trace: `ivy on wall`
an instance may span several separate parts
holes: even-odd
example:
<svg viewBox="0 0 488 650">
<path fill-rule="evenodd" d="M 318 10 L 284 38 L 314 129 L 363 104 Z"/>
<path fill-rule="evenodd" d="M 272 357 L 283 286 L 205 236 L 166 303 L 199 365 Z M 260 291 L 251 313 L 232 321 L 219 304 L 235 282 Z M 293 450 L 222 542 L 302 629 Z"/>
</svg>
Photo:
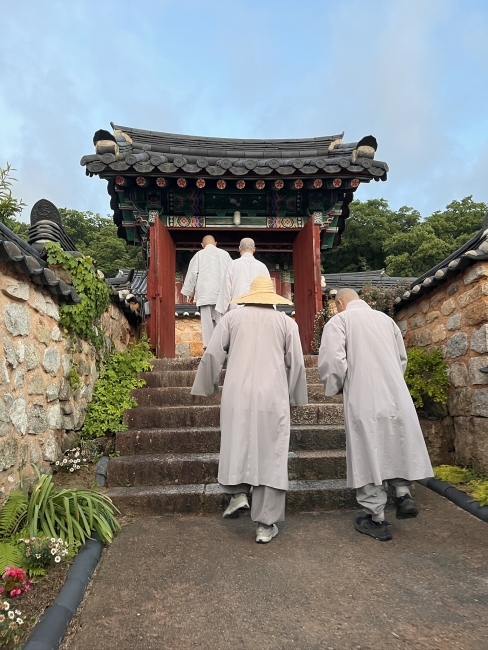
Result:
<svg viewBox="0 0 488 650">
<path fill-rule="evenodd" d="M 97 321 L 109 306 L 110 298 L 110 291 L 106 283 L 94 270 L 92 257 L 75 257 L 64 251 L 57 242 L 45 242 L 48 264 L 59 265 L 71 275 L 71 283 L 82 300 L 76 305 L 60 304 L 60 325 L 66 330 L 93 344 L 98 351 L 103 345 L 103 333 L 97 325 Z"/>
</svg>

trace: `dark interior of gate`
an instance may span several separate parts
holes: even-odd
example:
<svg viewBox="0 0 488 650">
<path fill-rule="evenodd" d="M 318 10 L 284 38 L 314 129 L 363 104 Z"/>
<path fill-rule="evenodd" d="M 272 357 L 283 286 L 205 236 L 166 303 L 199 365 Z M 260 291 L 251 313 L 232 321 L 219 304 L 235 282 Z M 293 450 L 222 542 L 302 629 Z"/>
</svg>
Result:
<svg viewBox="0 0 488 650">
<path fill-rule="evenodd" d="M 198 250 L 204 234 L 212 234 L 221 246 L 237 257 L 239 241 L 244 237 L 252 237 L 256 243 L 256 256 L 268 266 L 278 293 L 294 301 L 293 314 L 298 324 L 304 353 L 310 352 L 315 314 L 321 307 L 321 264 L 326 268 L 326 252 L 339 244 L 354 193 L 361 183 L 387 179 L 387 164 L 375 159 L 377 143 L 372 135 L 353 143 L 343 143 L 343 134 L 307 139 L 269 140 L 248 140 L 200 137 L 141 130 L 112 124 L 113 132 L 99 130 L 94 135 L 95 153 L 83 157 L 81 162 L 89 176 L 97 175 L 107 181 L 114 221 L 118 228 L 118 233 L 128 244 L 141 246 L 148 263 L 148 298 L 150 302 L 148 329 L 157 356 L 173 357 L 175 353 L 174 329 L 177 304 L 186 302 L 180 291 L 190 257 Z"/>
</svg>

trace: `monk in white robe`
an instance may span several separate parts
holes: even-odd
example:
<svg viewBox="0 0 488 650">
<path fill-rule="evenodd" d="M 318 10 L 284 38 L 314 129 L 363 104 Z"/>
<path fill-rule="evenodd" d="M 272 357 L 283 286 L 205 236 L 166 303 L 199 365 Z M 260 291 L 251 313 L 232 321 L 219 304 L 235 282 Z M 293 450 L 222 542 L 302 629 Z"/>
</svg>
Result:
<svg viewBox="0 0 488 650">
<path fill-rule="evenodd" d="M 253 486 L 251 518 L 257 524 L 256 541 L 265 544 L 278 534 L 277 522 L 284 520 L 286 491 L 288 487 L 288 456 L 290 432 L 290 407 L 306 404 L 308 399 L 305 369 L 298 328 L 295 322 L 285 314 L 274 309 L 272 305 L 292 303 L 274 293 L 272 280 L 264 275 L 253 280 L 249 293 L 239 297 L 234 302 L 246 305 L 241 309 L 231 310 L 221 318 L 199 366 L 191 392 L 195 395 L 217 395 L 222 366 L 227 356 L 226 374 L 222 392 L 220 417 L 221 439 L 218 478 L 222 491 L 232 496 L 224 517 L 230 516 L 240 509 L 249 508 L 247 493 Z"/>
<path fill-rule="evenodd" d="M 201 242 L 202 249 L 195 254 L 190 261 L 184 284 L 181 293 L 190 298 L 190 304 L 196 299 L 196 304 L 200 312 L 203 348 L 206 348 L 220 316 L 215 307 L 222 283 L 228 266 L 232 260 L 228 252 L 218 248 L 214 236 L 206 235 Z"/>
<path fill-rule="evenodd" d="M 238 304 L 231 304 L 235 298 L 249 291 L 252 280 L 259 275 L 263 275 L 270 277 L 269 272 L 265 264 L 254 258 L 255 246 L 255 242 L 250 238 L 243 238 L 240 243 L 239 248 L 240 256 L 237 260 L 232 260 L 227 268 L 216 305 L 216 309 L 220 314 L 224 314 L 230 309 L 238 308 Z"/>
<path fill-rule="evenodd" d="M 319 375 L 325 386 L 325 395 L 330 396 L 343 392 L 346 435 L 347 485 L 356 489 L 357 501 L 366 509 L 366 516 L 358 517 L 355 522 L 355 529 L 383 541 L 392 537 L 384 516 L 387 494 L 386 482 L 395 487 L 397 500 L 397 518 L 415 517 L 419 512 L 411 495 L 413 481 L 433 476 L 432 468 L 414 405 L 403 377 L 408 361 L 401 332 L 395 322 L 384 313 L 374 310 L 351 289 L 341 289 L 335 297 L 338 313 L 329 320 L 324 327 L 318 361 Z"/>
</svg>

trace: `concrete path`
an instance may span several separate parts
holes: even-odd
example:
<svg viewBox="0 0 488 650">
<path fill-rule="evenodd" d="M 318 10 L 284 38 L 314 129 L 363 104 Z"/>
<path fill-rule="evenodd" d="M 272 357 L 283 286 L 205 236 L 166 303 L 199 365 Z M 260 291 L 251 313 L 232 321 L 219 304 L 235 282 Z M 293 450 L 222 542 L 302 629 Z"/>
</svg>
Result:
<svg viewBox="0 0 488 650">
<path fill-rule="evenodd" d="M 353 512 L 290 515 L 277 538 L 267 545 L 256 545 L 249 517 L 225 521 L 219 516 L 170 516 L 137 520 L 127 525 L 104 555 L 83 604 L 62 646 L 63 650 L 84 650 L 95 647 L 105 650 L 183 650 L 197 648 L 208 650 L 408 650 L 488 650 L 488 526 L 427 489 L 418 486 L 416 495 L 423 512 L 416 520 L 396 521 L 393 511 L 388 513 L 395 539 L 384 544 L 353 531 Z"/>
</svg>

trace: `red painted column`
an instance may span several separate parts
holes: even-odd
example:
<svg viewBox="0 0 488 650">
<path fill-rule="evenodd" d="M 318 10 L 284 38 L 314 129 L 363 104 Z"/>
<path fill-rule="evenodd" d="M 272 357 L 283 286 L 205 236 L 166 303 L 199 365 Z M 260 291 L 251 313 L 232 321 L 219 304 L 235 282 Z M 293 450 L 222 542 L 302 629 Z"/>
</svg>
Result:
<svg viewBox="0 0 488 650">
<path fill-rule="evenodd" d="M 294 294 L 295 318 L 298 325 L 304 354 L 310 354 L 313 334 L 315 316 L 322 307 L 320 248 L 320 226 L 313 223 L 315 218 L 311 217 L 294 240 L 293 249 Z"/>
<path fill-rule="evenodd" d="M 169 232 L 158 218 L 155 222 L 150 228 L 150 253 L 148 270 L 147 293 L 150 304 L 150 313 L 147 324 L 147 331 L 157 358 L 175 358 L 175 266 L 176 260 L 175 245 Z"/>
</svg>

